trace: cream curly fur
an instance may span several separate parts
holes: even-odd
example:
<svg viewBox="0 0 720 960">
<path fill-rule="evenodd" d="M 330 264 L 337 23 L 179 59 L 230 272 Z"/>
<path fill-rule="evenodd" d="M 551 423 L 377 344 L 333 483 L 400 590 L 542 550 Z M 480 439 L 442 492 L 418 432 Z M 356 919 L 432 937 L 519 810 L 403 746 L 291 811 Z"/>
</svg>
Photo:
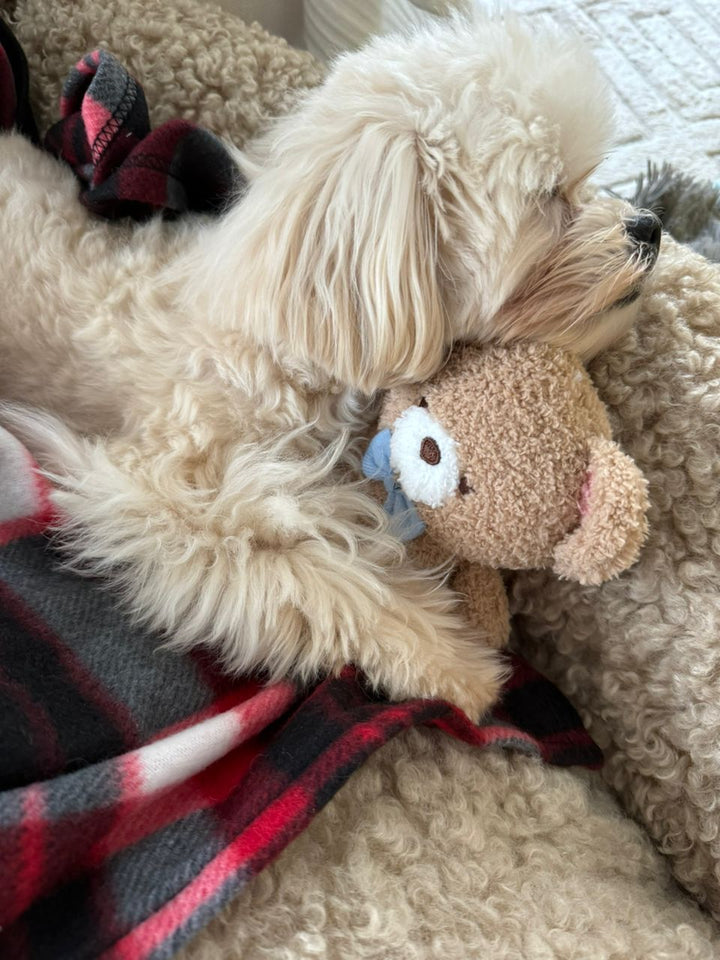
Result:
<svg viewBox="0 0 720 960">
<path fill-rule="evenodd" d="M 454 340 L 523 336 L 561 340 L 587 352 L 617 333 L 617 302 L 636 290 L 648 270 L 622 226 L 628 205 L 585 195 L 583 181 L 604 151 L 610 124 L 606 93 L 592 62 L 576 42 L 549 28 L 539 35 L 516 20 L 478 18 L 437 24 L 414 35 L 381 39 L 336 63 L 326 81 L 239 159 L 251 182 L 217 222 L 189 219 L 173 227 L 154 222 L 132 230 L 93 221 L 79 205 L 71 172 L 14 134 L 0 138 L 0 396 L 46 412 L 7 407 L 2 418 L 25 439 L 55 481 L 65 540 L 78 565 L 115 578 L 134 610 L 181 648 L 209 643 L 232 669 L 309 677 L 352 660 L 393 696 L 444 696 L 476 718 L 494 701 L 501 675 L 499 662 L 461 617 L 451 591 L 412 569 L 387 531 L 384 515 L 359 488 L 342 482 L 357 462 L 353 438 L 364 426 L 363 396 L 393 384 L 425 378 L 439 367 Z"/>
<path fill-rule="evenodd" d="M 680 897 L 667 866 L 641 828 L 623 814 L 598 775 L 552 769 L 525 757 L 508 758 L 493 751 L 478 752 L 439 734 L 411 730 L 371 758 L 297 840 L 177 956 L 179 960 L 353 960 L 624 960 L 713 960 L 720 944 L 714 924 L 689 898 Z"/>
<path fill-rule="evenodd" d="M 553 677 L 579 706 L 606 755 L 605 776 L 635 816 L 645 824 L 663 852 L 671 857 L 676 878 L 720 919 L 720 755 L 717 744 L 720 721 L 720 295 L 720 269 L 685 248 L 668 241 L 651 282 L 637 329 L 592 365 L 591 372 L 604 402 L 608 405 L 615 436 L 640 467 L 649 482 L 649 538 L 638 564 L 616 581 L 591 589 L 536 574 L 519 576 L 513 593 L 523 647 L 542 671 Z"/>
</svg>

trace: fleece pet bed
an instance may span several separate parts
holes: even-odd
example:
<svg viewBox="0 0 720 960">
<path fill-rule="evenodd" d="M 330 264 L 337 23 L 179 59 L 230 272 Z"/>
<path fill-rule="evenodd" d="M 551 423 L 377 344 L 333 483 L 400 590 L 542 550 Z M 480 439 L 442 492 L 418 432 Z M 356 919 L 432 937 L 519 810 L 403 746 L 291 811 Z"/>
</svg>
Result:
<svg viewBox="0 0 720 960">
<path fill-rule="evenodd" d="M 81 184 L 79 199 L 93 214 L 111 219 L 125 217 L 140 220 L 160 212 L 166 217 L 188 212 L 218 213 L 231 194 L 242 191 L 244 182 L 225 145 L 211 132 L 182 119 L 169 120 L 151 132 L 148 110 L 142 87 L 107 50 L 95 50 L 81 59 L 69 74 L 60 97 L 61 118 L 44 136 L 43 146 L 72 167 Z M 39 145 L 40 140 L 31 107 L 27 63 L 23 50 L 8 25 L 0 17 L 0 129 L 15 129 Z"/>
<path fill-rule="evenodd" d="M 678 880 L 720 918 L 720 756 L 717 743 L 720 729 L 720 268 L 666 237 L 658 265 L 650 280 L 638 326 L 619 345 L 592 363 L 592 376 L 609 411 L 615 435 L 649 480 L 649 539 L 637 565 L 618 580 L 598 588 L 576 588 L 540 574 L 518 577 L 513 593 L 520 646 L 539 668 L 553 677 L 580 708 L 607 757 L 605 777 L 671 860 Z"/>
<path fill-rule="evenodd" d="M 318 956 L 340 960 L 366 960 L 488 957 L 494 960 L 554 960 L 718 957 L 720 950 L 718 927 L 669 880 L 670 866 L 684 887 L 718 914 L 718 769 L 720 593 L 717 513 L 720 369 L 716 360 L 720 291 L 717 268 L 666 238 L 639 327 L 624 343 L 592 366 L 595 379 L 613 412 L 616 435 L 650 477 L 651 540 L 636 569 L 600 590 L 583 590 L 541 575 L 520 578 L 513 591 L 521 650 L 569 692 L 609 757 L 600 776 L 542 769 L 530 760 L 481 757 L 416 731 L 380 751 L 348 784 L 301 838 L 186 949 L 183 960 L 283 960 Z M 621 816 L 608 786 L 612 786 L 668 858 L 650 852 L 647 838 L 635 823 Z"/>
<path fill-rule="evenodd" d="M 667 960 L 710 960 L 720 949 L 717 926 L 675 885 L 667 861 L 654 850 L 644 831 L 623 813 L 599 774 L 552 768 L 530 757 L 477 750 L 437 732 L 415 729 L 399 735 L 369 758 L 296 840 L 180 952 L 184 960 L 292 960 L 315 957 L 343 960 L 488 956 L 496 960 L 663 957 Z M 208 5 L 182 0 L 169 5 L 162 0 L 51 0 L 3 1 L 31 62 L 31 95 L 42 130 L 57 119 L 56 98 L 69 64 L 97 45 L 110 48 L 145 85 L 153 127 L 175 116 L 183 116 L 241 144 L 273 114 L 290 108 L 301 87 L 317 83 L 323 73 L 310 57 Z M 657 273 L 658 288 L 684 308 L 683 297 L 694 303 L 700 278 L 688 287 L 682 264 L 675 270 L 664 255 Z M 624 698 L 622 708 L 631 718 L 642 711 L 642 699 Z M 592 646 L 585 671 L 591 673 L 598 660 Z M 695 258 L 689 276 L 699 272 Z"/>
</svg>

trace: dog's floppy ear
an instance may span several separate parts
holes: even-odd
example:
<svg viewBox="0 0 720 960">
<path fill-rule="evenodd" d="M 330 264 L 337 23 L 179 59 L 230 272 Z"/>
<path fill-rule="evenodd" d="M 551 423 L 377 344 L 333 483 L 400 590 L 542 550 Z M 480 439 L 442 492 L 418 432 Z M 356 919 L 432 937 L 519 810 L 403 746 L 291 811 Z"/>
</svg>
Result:
<svg viewBox="0 0 720 960">
<path fill-rule="evenodd" d="M 438 282 L 435 201 L 418 135 L 409 125 L 381 119 L 349 116 L 345 114 L 324 117 L 322 125 L 314 126 L 305 116 L 302 131 L 297 126 L 303 115 L 278 128 L 276 144 L 270 144 L 269 169 L 260 175 L 258 197 L 273 194 L 273 209 L 254 208 L 253 188 L 244 202 L 245 222 L 252 216 L 248 270 L 253 272 L 258 301 L 267 307 L 262 321 L 268 341 L 292 350 L 293 357 L 313 363 L 343 383 L 368 393 L 397 383 L 424 380 L 441 365 L 446 337 L 445 317 Z"/>
<path fill-rule="evenodd" d="M 305 302 L 310 306 L 304 335 L 316 360 L 342 381 L 367 392 L 399 382 L 421 380 L 435 370 L 441 362 L 446 328 L 438 286 L 436 242 L 431 200 L 424 187 L 425 176 L 414 135 L 386 135 L 379 126 L 370 125 L 363 130 L 356 144 L 326 171 L 318 169 L 318 182 L 309 181 L 306 188 L 316 199 L 311 209 L 300 264 L 307 266 L 307 275 L 297 275 L 296 282 L 305 288 Z"/>
</svg>

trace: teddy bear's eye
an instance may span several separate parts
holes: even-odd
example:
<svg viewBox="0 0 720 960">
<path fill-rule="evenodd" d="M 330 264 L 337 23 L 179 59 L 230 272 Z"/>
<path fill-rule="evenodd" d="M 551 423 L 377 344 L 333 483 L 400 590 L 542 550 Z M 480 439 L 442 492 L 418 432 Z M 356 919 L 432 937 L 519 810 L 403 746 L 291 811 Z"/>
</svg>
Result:
<svg viewBox="0 0 720 960">
<path fill-rule="evenodd" d="M 426 407 L 412 406 L 405 410 L 394 423 L 390 441 L 390 463 L 405 494 L 412 500 L 437 508 L 457 493 L 459 479 L 459 469 L 455 442 L 439 423 L 431 417 Z"/>
<path fill-rule="evenodd" d="M 428 436 L 422 439 L 420 447 L 420 458 L 432 466 L 437 465 L 441 460 L 441 451 L 436 441 L 432 437 Z"/>
</svg>

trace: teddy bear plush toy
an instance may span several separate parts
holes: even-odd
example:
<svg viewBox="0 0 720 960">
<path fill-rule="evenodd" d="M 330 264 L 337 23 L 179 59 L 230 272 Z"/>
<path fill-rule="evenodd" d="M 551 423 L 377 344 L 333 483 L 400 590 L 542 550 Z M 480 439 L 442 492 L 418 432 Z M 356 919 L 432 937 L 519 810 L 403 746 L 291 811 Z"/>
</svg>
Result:
<svg viewBox="0 0 720 960">
<path fill-rule="evenodd" d="M 402 386 L 385 394 L 377 433 L 362 460 L 365 476 L 384 483 L 391 523 L 416 560 L 427 568 L 450 564 L 453 586 L 466 600 L 468 617 L 490 644 L 504 647 L 509 637 L 508 603 L 501 571 L 549 567 L 561 577 L 596 585 L 619 574 L 634 563 L 647 533 L 647 485 L 635 463 L 613 442 L 606 411 L 580 361 L 567 351 L 542 344 L 518 343 L 509 346 L 459 347 L 436 377 L 417 387 Z"/>
</svg>

